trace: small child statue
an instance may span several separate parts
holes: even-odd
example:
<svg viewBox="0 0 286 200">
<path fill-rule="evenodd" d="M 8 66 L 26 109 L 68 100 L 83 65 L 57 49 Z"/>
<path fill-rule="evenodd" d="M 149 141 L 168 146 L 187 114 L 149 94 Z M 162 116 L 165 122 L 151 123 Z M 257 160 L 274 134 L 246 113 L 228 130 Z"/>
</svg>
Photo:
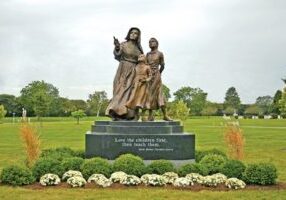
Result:
<svg viewBox="0 0 286 200">
<path fill-rule="evenodd" d="M 136 65 L 135 72 L 135 80 L 134 78 L 133 86 L 130 97 L 126 104 L 126 107 L 130 109 L 135 110 L 135 116 L 134 120 L 137 121 L 139 120 L 139 109 L 146 110 L 146 109 L 150 109 L 150 103 L 148 102 L 149 96 L 148 98 L 149 90 L 148 92 L 149 86 L 149 82 L 151 79 L 151 70 L 150 66 L 146 64 L 146 58 L 144 54 L 140 54 L 138 58 L 138 64 Z"/>
</svg>

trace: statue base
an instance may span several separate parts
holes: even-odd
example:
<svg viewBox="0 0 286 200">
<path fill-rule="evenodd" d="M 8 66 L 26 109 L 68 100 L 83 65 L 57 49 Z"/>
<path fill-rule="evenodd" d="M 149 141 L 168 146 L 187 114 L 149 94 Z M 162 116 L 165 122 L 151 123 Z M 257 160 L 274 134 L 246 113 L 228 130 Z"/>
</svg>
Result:
<svg viewBox="0 0 286 200">
<path fill-rule="evenodd" d="M 92 127 L 91 132 L 86 132 L 86 157 L 89 158 L 99 156 L 107 159 L 111 161 L 115 160 L 119 156 L 126 153 L 137 155 L 144 159 L 145 163 L 148 163 L 154 160 L 163 159 L 170 160 L 176 165 L 181 165 L 187 163 L 193 162 L 195 158 L 195 135 L 193 134 L 183 132 L 183 128 L 178 121 L 167 122 L 167 121 L 144 122 L 128 121 L 96 121 Z"/>
</svg>

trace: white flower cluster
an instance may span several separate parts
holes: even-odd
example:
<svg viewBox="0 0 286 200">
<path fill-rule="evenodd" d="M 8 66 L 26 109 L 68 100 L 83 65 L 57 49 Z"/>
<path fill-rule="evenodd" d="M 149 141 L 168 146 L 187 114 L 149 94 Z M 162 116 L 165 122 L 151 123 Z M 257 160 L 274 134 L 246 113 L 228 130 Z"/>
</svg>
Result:
<svg viewBox="0 0 286 200">
<path fill-rule="evenodd" d="M 203 180 L 203 184 L 202 182 L 203 185 L 211 187 L 215 187 L 219 184 L 224 183 L 227 179 L 228 178 L 224 175 L 219 173 L 215 174 L 214 174 L 210 176 L 205 176 Z"/>
<path fill-rule="evenodd" d="M 176 179 L 179 178 L 178 174 L 177 174 L 173 172 L 167 172 L 162 175 L 166 180 L 168 184 L 173 184 Z"/>
<path fill-rule="evenodd" d="M 205 178 L 201 175 L 197 173 L 190 173 L 189 175 L 188 173 L 185 177 L 191 181 L 189 182 L 196 183 L 202 184 L 204 179 Z"/>
<path fill-rule="evenodd" d="M 141 182 L 145 184 L 145 185 L 158 186 L 162 186 L 166 185 L 167 181 L 163 176 L 155 174 L 146 174 L 141 177 Z"/>
<path fill-rule="evenodd" d="M 89 183 L 95 182 L 94 183 L 103 187 L 107 187 L 111 186 L 112 182 L 112 181 L 107 178 L 102 174 L 94 174 L 90 176 L 88 180 L 88 184 Z"/>
<path fill-rule="evenodd" d="M 75 176 L 73 177 L 72 177 L 68 179 L 67 178 L 67 183 L 73 187 L 83 187 L 86 183 L 86 181 L 83 177 L 79 176 Z"/>
<path fill-rule="evenodd" d="M 230 178 L 226 180 L 225 185 L 229 188 L 237 189 L 241 189 L 245 188 L 246 185 L 244 181 L 243 183 L 243 181 L 236 178 Z"/>
<path fill-rule="evenodd" d="M 175 181 L 173 183 L 174 186 L 177 187 L 186 187 L 190 185 L 190 184 L 193 185 L 193 182 L 190 182 L 190 180 L 188 178 L 183 177 L 175 179 Z"/>
<path fill-rule="evenodd" d="M 130 186 L 131 185 L 139 185 L 141 182 L 140 178 L 136 177 L 138 176 L 131 175 L 127 175 L 127 177 L 126 175 L 120 183 L 126 185 Z"/>
<path fill-rule="evenodd" d="M 118 182 L 122 182 L 122 180 L 128 175 L 124 172 L 120 171 L 119 172 L 115 172 L 111 174 L 110 180 L 114 183 Z"/>
<path fill-rule="evenodd" d="M 54 174 L 51 174 L 50 173 L 43 175 L 40 179 L 40 184 L 44 186 L 57 185 L 61 182 L 61 181 L 58 175 Z"/>
<path fill-rule="evenodd" d="M 62 180 L 66 181 L 68 179 L 72 177 L 77 176 L 83 177 L 81 172 L 79 171 L 70 170 L 66 172 L 65 172 L 62 177 Z"/>
</svg>

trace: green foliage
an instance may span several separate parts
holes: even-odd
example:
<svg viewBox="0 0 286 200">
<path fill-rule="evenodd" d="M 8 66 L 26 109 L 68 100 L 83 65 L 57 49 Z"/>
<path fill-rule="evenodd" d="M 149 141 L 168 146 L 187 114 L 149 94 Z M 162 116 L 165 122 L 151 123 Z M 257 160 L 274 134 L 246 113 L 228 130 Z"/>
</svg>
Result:
<svg viewBox="0 0 286 200">
<path fill-rule="evenodd" d="M 204 176 L 208 175 L 209 173 L 208 169 L 206 167 L 199 163 L 191 163 L 193 164 L 189 164 L 181 165 L 183 166 L 179 167 L 178 172 L 179 176 L 183 177 L 190 173 L 198 173 Z"/>
<path fill-rule="evenodd" d="M 167 103 L 171 97 L 170 90 L 166 85 L 162 84 L 162 90 L 164 97 L 166 100 Z"/>
<path fill-rule="evenodd" d="M 279 101 L 279 109 L 282 116 L 286 116 L 286 85 L 285 88 L 283 90 L 281 98 Z"/>
<path fill-rule="evenodd" d="M 147 166 L 147 173 L 156 174 L 162 175 L 163 174 L 166 172 L 175 172 L 175 168 L 172 162 L 167 160 L 156 160 L 151 163 L 151 164 Z"/>
<path fill-rule="evenodd" d="M 78 110 L 71 113 L 71 115 L 75 118 L 77 119 L 77 124 L 79 124 L 79 119 L 85 116 L 86 116 L 86 115 L 83 110 Z"/>
<path fill-rule="evenodd" d="M 206 106 L 205 106 L 201 112 L 201 115 L 206 116 L 211 116 L 216 115 L 218 111 L 218 107 L 216 105 L 209 102 L 208 102 Z"/>
<path fill-rule="evenodd" d="M 225 110 L 224 108 L 224 113 L 227 115 L 233 115 L 235 113 L 236 109 L 232 108 L 234 107 L 229 106 L 228 107 L 227 106 Z"/>
<path fill-rule="evenodd" d="M 112 171 L 111 166 L 106 159 L 105 159 L 98 157 L 94 157 L 96 158 L 89 159 L 84 161 L 84 162 L 81 166 L 81 171 L 85 179 L 87 179 L 93 174 L 102 174 L 108 177 L 110 176 Z"/>
<path fill-rule="evenodd" d="M 272 113 L 274 113 L 278 115 L 280 114 L 279 105 L 279 100 L 280 100 L 282 96 L 282 92 L 281 90 L 277 90 L 274 96 L 272 106 L 271 105 L 272 109 Z"/>
<path fill-rule="evenodd" d="M 39 180 L 41 176 L 46 175 L 44 174 L 51 173 L 56 174 L 61 177 L 63 175 L 64 171 L 63 166 L 62 168 L 61 162 L 55 159 L 49 158 L 41 158 L 43 159 L 39 159 L 35 164 L 32 169 L 33 174 L 37 180 Z"/>
<path fill-rule="evenodd" d="M 259 97 L 256 99 L 256 103 L 255 103 L 262 111 L 263 116 L 265 114 L 269 114 L 271 111 L 273 100 L 274 100 L 273 97 L 272 97 L 268 95 L 267 96 L 263 96 Z"/>
<path fill-rule="evenodd" d="M 43 150 L 40 156 L 40 158 L 50 158 L 61 161 L 66 158 L 68 158 L 72 157 L 77 156 L 76 154 L 71 148 L 67 147 L 58 147 L 60 148 L 51 149 L 47 149 Z"/>
<path fill-rule="evenodd" d="M 4 118 L 7 113 L 7 112 L 2 104 L 1 106 L 0 104 L 0 123 L 1 123 L 3 118 Z"/>
<path fill-rule="evenodd" d="M 188 118 L 189 114 L 189 110 L 187 106 L 183 101 L 179 100 L 180 101 L 175 101 L 171 103 L 169 108 L 169 112 L 168 112 L 170 116 L 174 119 L 181 119 L 179 120 L 184 121 Z"/>
<path fill-rule="evenodd" d="M 88 114 L 91 115 L 96 115 L 98 117 L 100 115 L 105 115 L 105 112 L 106 108 L 108 105 L 107 93 L 104 91 L 96 91 L 92 94 L 89 94 L 89 99 L 87 100 Z"/>
<path fill-rule="evenodd" d="M 188 87 L 182 87 L 174 93 L 175 99 L 175 101 L 179 101 L 180 100 L 187 104 L 187 106 L 190 110 L 191 114 L 196 115 L 200 115 L 200 114 L 204 107 L 206 103 L 207 93 L 205 93 L 202 89 L 198 88 L 193 88 L 186 86 Z"/>
<path fill-rule="evenodd" d="M 196 162 L 200 162 L 203 157 L 210 154 L 220 155 L 227 159 L 227 155 L 223 152 L 219 150 L 214 148 L 214 149 L 202 151 L 195 151 L 195 158 Z"/>
<path fill-rule="evenodd" d="M 229 178 L 233 178 L 234 177 L 240 179 L 242 179 L 242 174 L 244 171 L 246 167 L 241 161 L 237 160 L 227 160 L 224 166 L 223 167 L 221 172 Z"/>
<path fill-rule="evenodd" d="M 258 164 L 249 164 L 246 168 L 243 174 L 243 179 L 246 183 L 250 184 L 267 185 L 271 185 L 276 183 L 277 174 L 277 170 L 276 168 L 273 164 L 269 163 L 260 163 Z"/>
<path fill-rule="evenodd" d="M 199 163 L 204 166 L 206 167 L 209 172 L 209 174 L 212 174 L 221 172 L 222 169 L 226 162 L 226 158 L 220 155 L 213 154 L 209 154 L 205 156 L 204 156 L 200 162 Z"/>
<path fill-rule="evenodd" d="M 32 173 L 29 169 L 22 167 L 14 165 L 6 167 L 2 170 L 2 172 L 0 176 L 0 182 L 4 183 L 5 184 L 13 185 L 14 186 L 27 185 L 32 183 L 35 182 L 35 179 Z"/>
<path fill-rule="evenodd" d="M 17 99 L 14 95 L 4 94 L 0 94 L 0 105 L 3 105 L 7 111 L 7 116 L 13 116 L 13 112 L 14 113 L 19 115 L 21 112 L 21 108 L 19 103 L 18 98 Z"/>
<path fill-rule="evenodd" d="M 114 161 L 113 167 L 113 171 L 122 171 L 126 173 L 131 175 L 135 175 L 140 177 L 142 175 L 146 172 L 146 168 L 142 159 L 138 156 L 137 156 L 130 154 L 124 154 L 120 156 Z"/>
<path fill-rule="evenodd" d="M 39 118 L 43 116 L 47 115 L 60 109 L 56 106 L 58 106 L 59 94 L 59 92 L 57 88 L 52 85 L 53 84 L 46 83 L 43 81 L 34 81 L 22 89 L 21 92 L 20 100 L 21 102 L 28 111 L 33 111 L 36 115 Z"/>
<path fill-rule="evenodd" d="M 79 157 L 73 157 L 71 158 L 67 158 L 62 161 L 62 163 L 61 163 L 65 172 L 69 170 L 73 170 L 80 171 L 81 166 L 84 162 L 84 159 Z"/>
<path fill-rule="evenodd" d="M 227 91 L 225 96 L 224 107 L 227 108 L 227 107 L 231 107 L 237 110 L 238 109 L 239 109 L 241 103 L 240 98 L 235 88 L 236 87 L 230 87 Z"/>
<path fill-rule="evenodd" d="M 83 150 L 73 150 L 73 154 L 75 157 L 79 157 L 84 159 L 85 157 L 85 151 Z"/>
<path fill-rule="evenodd" d="M 262 111 L 258 106 L 254 104 L 255 105 L 250 105 L 250 106 L 246 108 L 244 114 L 249 116 L 252 115 L 256 115 L 257 116 L 262 113 Z"/>
</svg>

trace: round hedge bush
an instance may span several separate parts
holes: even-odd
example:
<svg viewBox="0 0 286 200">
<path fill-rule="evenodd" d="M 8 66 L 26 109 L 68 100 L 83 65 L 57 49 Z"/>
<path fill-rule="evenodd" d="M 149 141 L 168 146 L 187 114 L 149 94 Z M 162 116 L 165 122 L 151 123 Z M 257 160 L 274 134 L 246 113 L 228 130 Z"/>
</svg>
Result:
<svg viewBox="0 0 286 200">
<path fill-rule="evenodd" d="M 241 161 L 237 160 L 227 160 L 221 171 L 221 172 L 229 178 L 235 178 L 242 179 L 242 175 L 246 167 Z"/>
<path fill-rule="evenodd" d="M 35 164 L 32 169 L 33 174 L 38 181 L 41 177 L 42 176 L 49 173 L 58 175 L 60 177 L 63 175 L 64 171 L 63 167 L 62 166 L 60 161 L 56 159 L 48 158 L 41 158 L 43 159 L 39 159 Z"/>
<path fill-rule="evenodd" d="M 167 160 L 156 160 L 152 162 L 147 168 L 147 172 L 153 174 L 157 174 L 161 175 L 167 172 L 175 172 L 175 168 L 172 162 Z"/>
<path fill-rule="evenodd" d="M 0 176 L 0 182 L 11 185 L 16 186 L 27 185 L 32 183 L 35 182 L 35 179 L 32 173 L 29 169 L 15 165 L 11 165 L 13 166 L 4 167 Z"/>
<path fill-rule="evenodd" d="M 226 158 L 220 155 L 214 154 L 209 154 L 205 156 L 204 156 L 200 162 L 200 164 L 206 167 L 209 173 L 209 174 L 213 174 L 221 172 L 222 169 L 226 162 Z"/>
<path fill-rule="evenodd" d="M 181 166 L 178 170 L 178 172 L 179 176 L 183 177 L 190 173 L 197 173 L 203 176 L 205 176 L 209 174 L 209 172 L 207 168 L 201 164 L 199 163 L 194 163 L 190 164 L 186 164 Z"/>
<path fill-rule="evenodd" d="M 146 172 L 146 168 L 142 159 L 138 156 L 137 156 L 130 154 L 124 154 L 120 156 L 114 161 L 113 167 L 113 171 L 122 171 L 130 175 L 140 176 L 144 174 Z"/>
<path fill-rule="evenodd" d="M 243 179 L 246 183 L 250 184 L 267 185 L 272 185 L 276 183 L 277 174 L 277 170 L 275 166 L 273 164 L 269 163 L 259 163 L 257 164 L 251 164 L 247 166 L 243 174 Z"/>
<path fill-rule="evenodd" d="M 112 171 L 112 167 L 111 166 L 106 159 L 105 159 L 98 157 L 94 157 L 96 158 L 89 159 L 84 161 L 84 162 L 81 166 L 80 170 L 82 173 L 85 179 L 87 179 L 93 174 L 102 174 L 106 176 L 107 177 L 109 177 Z"/>
<path fill-rule="evenodd" d="M 80 170 L 80 168 L 84 161 L 84 159 L 79 157 L 74 157 L 70 158 L 67 158 L 62 161 L 62 165 L 65 172 L 69 170 L 81 171 Z"/>
<path fill-rule="evenodd" d="M 203 151 L 195 151 L 195 160 L 196 162 L 200 162 L 203 157 L 210 154 L 220 155 L 227 159 L 227 155 L 223 152 L 219 150 L 214 148 L 214 149 Z"/>
</svg>

